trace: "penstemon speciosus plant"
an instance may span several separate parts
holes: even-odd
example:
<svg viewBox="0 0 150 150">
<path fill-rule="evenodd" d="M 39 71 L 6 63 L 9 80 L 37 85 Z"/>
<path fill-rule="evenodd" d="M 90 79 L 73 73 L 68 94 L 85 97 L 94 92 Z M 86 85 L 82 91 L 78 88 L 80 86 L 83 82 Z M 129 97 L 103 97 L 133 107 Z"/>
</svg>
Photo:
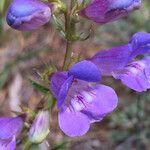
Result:
<svg viewBox="0 0 150 150">
<path fill-rule="evenodd" d="M 80 1 L 76 0 L 65 1 L 57 0 L 50 0 L 45 3 L 39 0 L 13 0 L 8 9 L 6 16 L 6 20 L 9 26 L 10 26 L 14 29 L 22 31 L 27 31 L 39 28 L 53 19 L 57 28 L 66 41 L 66 52 L 61 70 L 51 69 L 48 79 L 50 83 L 49 90 L 51 92 L 47 92 L 47 88 L 43 89 L 47 95 L 51 95 L 51 101 L 57 100 L 58 116 L 58 120 L 60 128 L 66 135 L 72 137 L 84 135 L 90 128 L 90 124 L 102 120 L 107 114 L 112 112 L 117 106 L 118 100 L 117 94 L 111 87 L 101 84 L 102 76 L 112 76 L 116 79 L 120 79 L 126 86 L 138 92 L 143 92 L 150 88 L 150 57 L 147 56 L 140 60 L 135 60 L 139 54 L 140 55 L 148 54 L 150 50 L 150 33 L 142 32 L 135 33 L 127 44 L 119 46 L 106 50 L 102 50 L 90 58 L 78 62 L 72 65 L 72 45 L 77 41 L 83 41 L 87 39 L 78 35 L 76 29 L 76 24 L 80 22 L 84 17 L 101 25 L 117 20 L 134 10 L 139 8 L 141 4 L 141 0 L 84 0 Z M 0 148 L 6 150 L 15 150 L 17 143 L 18 143 L 18 146 L 24 149 L 28 149 L 33 144 L 38 144 L 44 141 L 50 132 L 50 114 L 53 109 L 53 105 L 50 104 L 39 109 L 34 113 L 30 108 L 22 108 L 22 113 L 15 117 L 0 117 Z M 23 138 L 26 142 L 20 142 L 21 144 L 17 142 L 19 134 L 24 134 Z M 63 15 L 63 22 L 59 17 L 59 15 Z"/>
</svg>

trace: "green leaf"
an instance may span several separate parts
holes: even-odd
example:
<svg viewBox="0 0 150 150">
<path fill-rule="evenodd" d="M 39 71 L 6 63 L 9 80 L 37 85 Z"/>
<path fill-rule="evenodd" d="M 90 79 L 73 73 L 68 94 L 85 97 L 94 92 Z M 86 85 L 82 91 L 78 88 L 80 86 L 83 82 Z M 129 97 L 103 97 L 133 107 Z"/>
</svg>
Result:
<svg viewBox="0 0 150 150">
<path fill-rule="evenodd" d="M 50 92 L 50 90 L 46 87 L 32 80 L 30 80 L 30 84 L 31 83 L 33 88 L 45 94 L 51 93 Z"/>
<path fill-rule="evenodd" d="M 47 109 L 51 109 L 55 106 L 56 102 L 56 99 L 52 96 L 51 92 L 49 95 L 48 93 L 48 100 L 47 98 L 48 102 L 47 105 Z"/>
<path fill-rule="evenodd" d="M 57 28 L 60 32 L 60 33 L 64 38 L 66 35 L 65 31 L 64 26 L 60 18 L 53 14 L 53 17 L 54 23 Z"/>
</svg>

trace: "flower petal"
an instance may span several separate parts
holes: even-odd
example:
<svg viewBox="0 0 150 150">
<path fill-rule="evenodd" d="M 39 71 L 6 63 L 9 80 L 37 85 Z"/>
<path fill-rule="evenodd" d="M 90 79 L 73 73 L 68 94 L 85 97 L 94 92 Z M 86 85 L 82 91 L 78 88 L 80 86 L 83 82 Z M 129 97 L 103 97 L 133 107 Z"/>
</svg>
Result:
<svg viewBox="0 0 150 150">
<path fill-rule="evenodd" d="M 24 121 L 22 117 L 0 117 L 0 138 L 3 139 L 11 138 L 11 137 L 19 135 L 23 127 L 23 125 Z"/>
<path fill-rule="evenodd" d="M 81 111 L 84 113 L 88 115 L 91 119 L 96 121 L 96 120 L 100 120 L 107 114 L 111 112 L 117 107 L 118 99 L 117 95 L 114 90 L 110 87 L 100 84 L 98 85 L 96 85 L 92 91 L 89 91 L 90 96 L 91 95 L 93 94 L 93 100 L 92 98 L 91 103 L 87 103 L 85 108 Z M 89 101 L 88 98 L 89 100 L 89 96 L 87 93 L 85 96 L 85 100 Z"/>
<path fill-rule="evenodd" d="M 142 0 L 93 0 L 87 7 L 82 10 L 81 10 L 80 14 L 81 16 L 89 18 L 89 19 L 101 24 L 108 23 L 106 22 L 114 21 L 122 17 L 127 15 L 129 12 L 134 10 L 140 7 L 141 1 Z"/>
<path fill-rule="evenodd" d="M 73 75 L 76 79 L 77 78 L 81 80 L 84 80 L 90 82 L 99 82 L 101 80 L 101 76 L 99 68 L 93 63 L 90 61 L 84 60 L 82 61 L 77 63 L 72 66 L 69 70 L 69 75 Z"/>
<path fill-rule="evenodd" d="M 90 120 L 87 115 L 84 114 L 80 112 L 77 112 L 71 111 L 67 109 L 68 110 L 60 111 L 58 117 L 59 121 L 59 125 L 62 131 L 67 135 L 72 137 L 77 136 L 81 136 L 83 135 L 89 130 L 90 126 Z"/>
<path fill-rule="evenodd" d="M 139 32 L 135 34 L 134 34 L 131 39 L 129 43 L 131 44 L 133 50 L 132 57 L 134 57 L 138 55 L 149 53 L 150 53 L 150 33 L 143 32 Z"/>
<path fill-rule="evenodd" d="M 146 57 L 144 57 L 143 60 L 144 61 L 146 65 L 145 66 L 145 74 L 147 78 L 148 82 L 150 82 L 150 57 L 148 56 Z"/>
<path fill-rule="evenodd" d="M 58 97 L 61 87 L 67 79 L 68 77 L 68 72 L 59 72 L 55 73 L 51 76 L 53 77 L 50 77 L 49 81 L 50 79 L 50 87 L 51 91 L 55 97 L 55 98 L 59 98 Z"/>
<path fill-rule="evenodd" d="M 100 70 L 103 75 L 111 75 L 112 71 L 122 69 L 127 65 L 129 60 L 130 60 L 130 56 L 132 52 L 132 50 L 130 46 L 131 45 L 122 45 L 124 46 L 120 46 L 105 50 L 103 50 L 97 53 L 96 55 L 89 59 L 91 61 L 97 65 L 98 65 Z"/>
<path fill-rule="evenodd" d="M 0 139 L 0 150 L 15 150 L 16 146 L 16 143 L 15 136 L 9 139 Z"/>
<path fill-rule="evenodd" d="M 60 90 L 58 97 L 58 103 L 57 103 L 59 108 L 60 106 L 61 108 L 61 106 L 63 103 L 65 99 L 66 98 L 70 88 L 72 84 L 74 78 L 72 77 L 74 76 L 70 76 L 64 83 L 61 87 Z"/>
<path fill-rule="evenodd" d="M 7 15 L 6 18 L 8 25 L 9 25 L 13 28 L 19 30 L 30 30 L 35 29 L 43 25 L 49 21 L 51 16 L 51 9 L 47 5 L 42 2 L 38 0 L 13 0 L 13 1 L 8 9 Z"/>
<path fill-rule="evenodd" d="M 150 80 L 148 78 L 150 77 L 146 76 L 150 72 L 149 68 L 150 69 L 149 67 L 147 69 L 147 65 L 149 66 L 150 64 L 150 60 L 148 65 L 146 61 L 145 63 L 145 60 L 141 60 L 139 61 L 135 61 L 129 64 L 122 70 L 118 72 L 114 72 L 113 77 L 117 79 L 120 79 L 123 83 L 124 84 L 130 88 L 136 91 L 141 92 L 145 91 L 150 88 Z"/>
</svg>

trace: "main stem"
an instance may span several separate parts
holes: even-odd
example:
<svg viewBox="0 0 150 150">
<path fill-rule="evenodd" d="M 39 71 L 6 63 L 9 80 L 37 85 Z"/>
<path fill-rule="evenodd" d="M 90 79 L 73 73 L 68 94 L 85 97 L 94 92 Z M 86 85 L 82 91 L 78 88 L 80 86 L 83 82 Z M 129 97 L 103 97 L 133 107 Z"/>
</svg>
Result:
<svg viewBox="0 0 150 150">
<path fill-rule="evenodd" d="M 29 150 L 32 145 L 32 141 L 31 143 L 28 139 L 24 145 L 24 150 Z"/>
<path fill-rule="evenodd" d="M 72 19 L 71 12 L 72 9 L 74 4 L 73 5 L 73 1 L 71 0 L 70 9 L 69 11 L 69 8 L 65 14 L 64 13 L 65 17 L 65 22 L 66 38 L 66 51 L 64 61 L 62 70 L 67 70 L 71 62 L 72 48 L 73 43 L 72 39 L 72 35 L 74 35 L 75 31 L 75 24 Z"/>
</svg>

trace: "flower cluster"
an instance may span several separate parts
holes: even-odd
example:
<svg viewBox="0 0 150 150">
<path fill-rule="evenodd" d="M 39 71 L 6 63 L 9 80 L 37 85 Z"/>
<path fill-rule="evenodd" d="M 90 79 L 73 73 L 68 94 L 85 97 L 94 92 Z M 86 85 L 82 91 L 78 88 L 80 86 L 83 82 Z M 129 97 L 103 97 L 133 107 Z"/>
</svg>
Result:
<svg viewBox="0 0 150 150">
<path fill-rule="evenodd" d="M 13 0 L 11 4 L 8 9 L 6 19 L 7 23 L 13 28 L 19 30 L 29 30 L 36 29 L 50 21 L 52 8 L 54 7 L 53 4 L 46 4 L 42 2 L 39 0 Z M 117 20 L 118 19 L 122 17 L 127 15 L 130 12 L 134 10 L 139 8 L 141 3 L 141 0 L 92 0 L 89 5 L 86 6 L 78 12 L 78 15 L 85 17 L 95 22 L 102 24 Z M 59 5 L 59 2 L 55 4 Z"/>
<path fill-rule="evenodd" d="M 148 54 L 150 51 L 150 33 L 139 32 L 134 35 L 133 36 L 128 44 L 120 46 L 105 50 L 102 50 L 92 57 L 86 60 L 84 60 L 75 64 L 70 68 L 68 72 L 62 72 L 56 73 L 52 76 L 51 81 L 51 90 L 53 94 L 57 99 L 58 103 L 58 107 L 60 111 L 58 115 L 59 123 L 60 127 L 66 135 L 71 136 L 80 136 L 87 132 L 89 128 L 90 123 L 102 120 L 107 114 L 111 112 L 116 108 L 117 104 L 117 96 L 114 90 L 107 86 L 99 84 L 92 84 L 101 81 L 101 76 L 112 76 L 116 79 L 120 79 L 125 85 L 134 90 L 140 92 L 145 91 L 150 88 L 150 76 L 149 78 L 150 70 L 150 57 L 147 56 L 140 60 L 135 60 L 135 57 L 142 54 Z M 74 124 L 71 123 L 74 122 Z"/>
<path fill-rule="evenodd" d="M 89 130 L 91 123 L 101 121 L 105 116 L 113 111 L 117 107 L 118 99 L 116 92 L 111 87 L 101 84 L 102 76 L 111 76 L 119 80 L 128 87 L 139 92 L 145 91 L 150 88 L 150 57 L 145 55 L 149 54 L 150 50 L 150 33 L 140 32 L 133 35 L 129 42 L 127 44 L 104 50 L 101 50 L 92 57 L 74 64 L 64 72 L 64 70 L 52 73 L 49 78 L 50 82 L 50 90 L 55 98 L 57 99 L 57 108 L 59 109 L 58 116 L 59 125 L 62 131 L 67 135 L 72 137 L 77 136 L 82 136 Z M 13 0 L 8 9 L 6 17 L 7 22 L 13 29 L 26 31 L 36 29 L 49 22 L 51 18 L 51 13 L 54 13 L 52 8 L 58 8 L 53 5 L 57 5 L 59 1 L 54 1 L 51 4 L 45 3 L 39 0 Z M 80 16 L 85 17 L 97 23 L 102 24 L 114 21 L 126 15 L 130 12 L 140 7 L 141 1 L 139 0 L 91 0 L 89 4 L 76 11 L 78 17 Z M 15 117 L 0 117 L 0 149 L 5 150 L 14 150 L 16 146 L 16 141 L 23 128 L 26 118 L 26 114 Z M 48 110 L 43 109 L 38 112 L 30 127 L 28 134 L 28 139 L 33 143 L 41 143 L 49 133 L 50 118 Z M 144 57 L 142 59 L 138 59 L 140 54 Z"/>
</svg>

